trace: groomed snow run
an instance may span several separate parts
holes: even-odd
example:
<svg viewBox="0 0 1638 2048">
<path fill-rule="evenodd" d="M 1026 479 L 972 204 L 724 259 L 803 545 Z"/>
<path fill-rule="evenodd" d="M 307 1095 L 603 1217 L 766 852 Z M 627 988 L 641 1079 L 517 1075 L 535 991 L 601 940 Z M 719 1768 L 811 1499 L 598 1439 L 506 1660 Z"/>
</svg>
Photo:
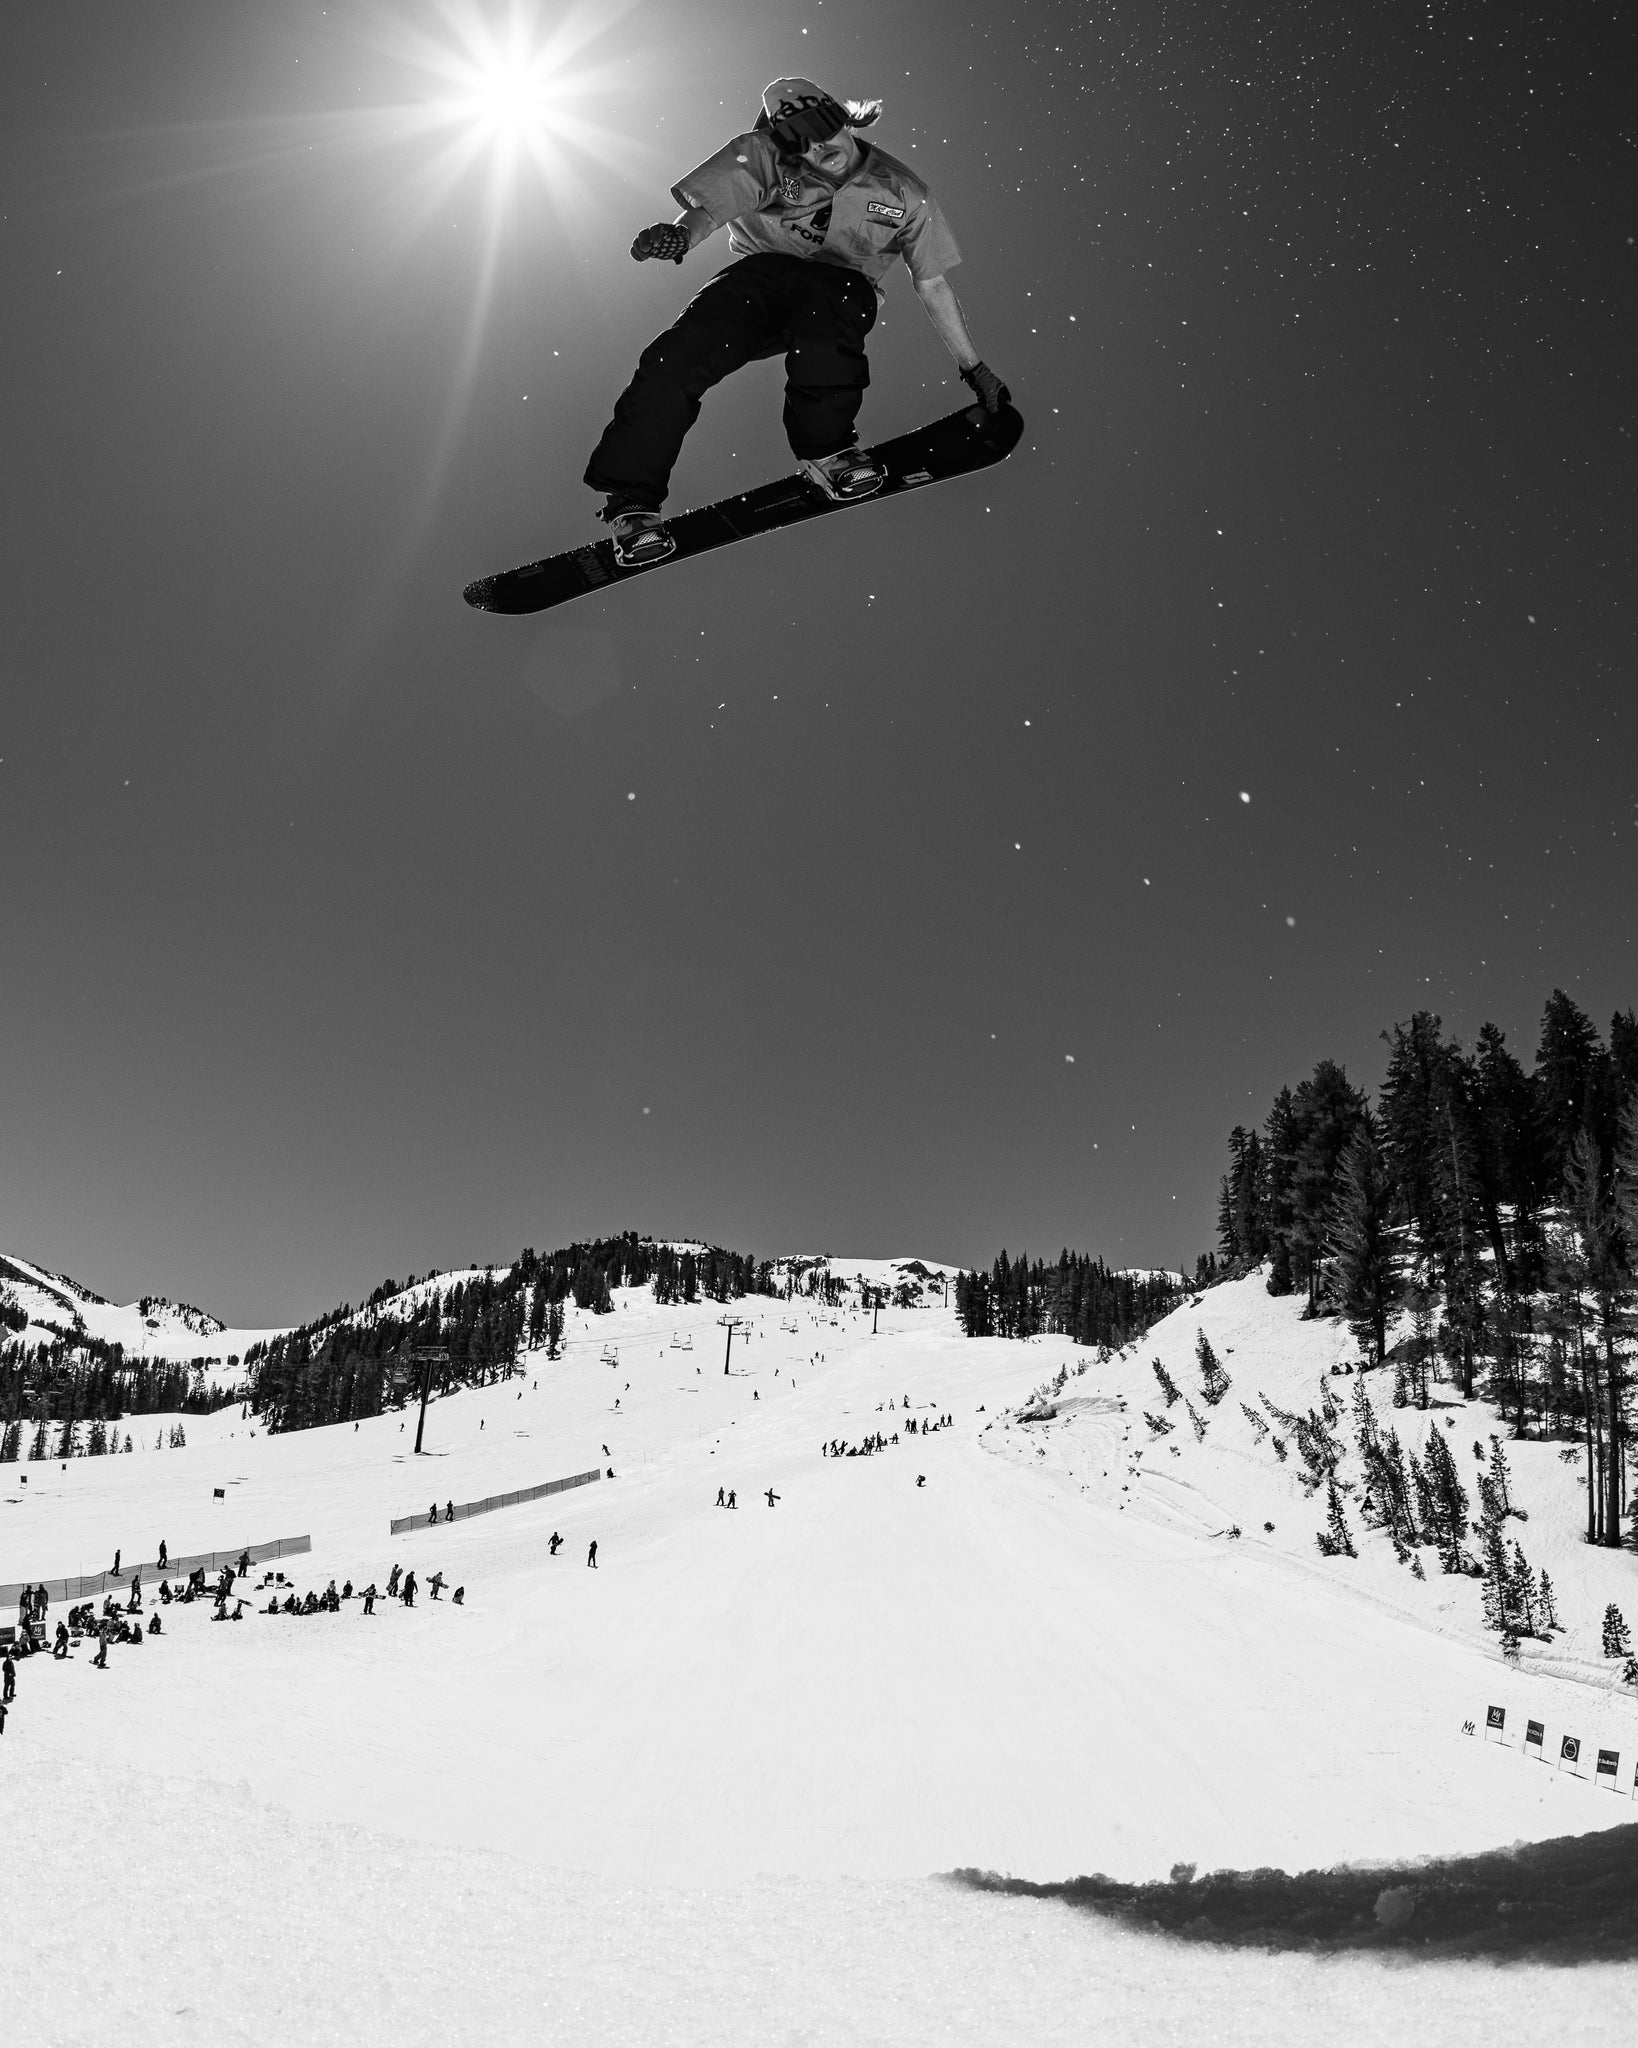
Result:
<svg viewBox="0 0 1638 2048">
<path fill-rule="evenodd" d="M 935 1874 L 967 1867 L 1047 1879 L 1412 1860 L 1631 1823 L 1634 1805 L 1463 1731 L 1492 1701 L 1621 1751 L 1629 1784 L 1638 1719 L 1596 1653 L 1594 1603 L 1631 1562 L 1575 1544 L 1575 1479 L 1548 1447 L 1510 1446 L 1526 1551 L 1553 1571 L 1567 1635 L 1511 1670 L 1481 1630 L 1473 1581 L 1413 1582 L 1374 1535 L 1356 1560 L 1322 1560 L 1312 1539 L 1325 1514 L 1240 1416 L 1239 1395 L 1305 1410 L 1350 1341 L 1249 1280 L 1212 1291 L 1104 1366 L 1065 1342 L 964 1341 L 942 1305 L 864 1314 L 751 1298 L 725 1375 L 718 1304 L 656 1307 L 645 1290 L 618 1293 L 613 1316 L 571 1318 L 564 1358 L 527 1357 L 522 1379 L 434 1402 L 418 1460 L 412 1413 L 270 1439 L 236 1408 L 187 1421 L 187 1448 L 0 1469 L 0 1580 L 51 1578 L 130 1560 L 310 1532 L 312 1556 L 289 1561 L 297 1590 L 415 1569 L 418 1605 L 215 1624 L 206 1605 L 164 1608 L 165 1634 L 108 1662 L 26 1660 L 0 1758 L 0 1942 L 17 2039 L 36 2041 L 1224 2042 L 1626 2040 L 1625 1972 L 1419 1961 L 1412 1932 L 1386 1956 L 1264 1955 L 1148 1936 L 1049 1901 L 962 1890 Z M 1188 1393 L 1201 1325 L 1236 1385 L 1199 1440 L 1151 1442 L 1139 1410 L 1160 1405 L 1148 1359 L 1159 1354 Z M 531 1484 L 597 1465 L 616 1476 L 556 1498 L 389 1540 L 388 1517 Z M 1017 1413 L 1064 1366 L 1069 1376 L 1046 1423 Z M 1453 1449 L 1495 1426 L 1476 1403 L 1451 1419 Z M 826 1458 L 820 1445 L 900 1433 L 871 1457 Z M 433 1571 L 467 1590 L 463 1608 L 425 1597 Z"/>
</svg>

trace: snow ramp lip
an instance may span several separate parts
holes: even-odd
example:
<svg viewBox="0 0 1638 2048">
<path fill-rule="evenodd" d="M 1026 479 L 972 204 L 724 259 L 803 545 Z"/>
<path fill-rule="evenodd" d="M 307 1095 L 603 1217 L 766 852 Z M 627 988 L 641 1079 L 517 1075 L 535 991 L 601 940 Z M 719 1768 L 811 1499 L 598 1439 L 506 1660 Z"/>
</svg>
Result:
<svg viewBox="0 0 1638 2048">
<path fill-rule="evenodd" d="M 971 1890 L 1052 1899 L 1167 1939 L 1267 1950 L 1333 1953 L 1387 1949 L 1409 1960 L 1482 1959 L 1570 1964 L 1638 1961 L 1638 1824 L 1623 1824 L 1593 1832 L 1451 1858 L 1433 1858 L 1389 1866 L 1340 1866 L 1291 1874 L 1278 1870 L 1218 1871 L 1197 1879 L 1191 1866 L 1176 1865 L 1172 1879 L 1137 1885 L 1097 1875 L 1039 1884 L 972 1868 L 950 1871 L 947 1880 Z"/>
</svg>

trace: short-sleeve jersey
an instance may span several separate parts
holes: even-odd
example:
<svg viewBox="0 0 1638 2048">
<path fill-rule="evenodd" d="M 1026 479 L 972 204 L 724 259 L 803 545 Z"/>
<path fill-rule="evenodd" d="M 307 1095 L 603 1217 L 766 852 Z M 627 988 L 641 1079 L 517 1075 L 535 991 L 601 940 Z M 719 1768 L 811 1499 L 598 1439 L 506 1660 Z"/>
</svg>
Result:
<svg viewBox="0 0 1638 2048">
<path fill-rule="evenodd" d="M 886 273 L 901 256 L 917 283 L 942 275 L 962 259 L 952 231 L 926 184 L 913 171 L 879 148 L 861 141 L 861 161 L 840 186 L 825 181 L 800 159 L 782 156 L 769 133 L 759 130 L 736 137 L 671 188 L 678 204 L 707 213 L 716 226 L 728 226 L 730 247 L 738 256 L 764 252 L 790 254 L 858 269 L 880 290 Z"/>
</svg>

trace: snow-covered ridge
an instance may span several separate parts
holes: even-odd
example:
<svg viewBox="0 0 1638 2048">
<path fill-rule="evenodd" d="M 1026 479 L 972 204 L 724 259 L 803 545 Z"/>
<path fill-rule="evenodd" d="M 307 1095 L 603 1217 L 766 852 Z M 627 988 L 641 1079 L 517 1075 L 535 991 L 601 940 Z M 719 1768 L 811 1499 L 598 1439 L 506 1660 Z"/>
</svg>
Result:
<svg viewBox="0 0 1638 2048">
<path fill-rule="evenodd" d="M 133 1304 L 114 1304 L 68 1277 L 13 1254 L 0 1257 L 0 1293 L 21 1308 L 29 1318 L 25 1330 L 11 1333 L 27 1346 L 94 1341 L 122 1346 L 127 1356 L 195 1361 L 223 1367 L 242 1356 L 246 1346 L 277 1331 L 233 1329 L 203 1309 L 159 1295 L 145 1295 Z"/>
</svg>

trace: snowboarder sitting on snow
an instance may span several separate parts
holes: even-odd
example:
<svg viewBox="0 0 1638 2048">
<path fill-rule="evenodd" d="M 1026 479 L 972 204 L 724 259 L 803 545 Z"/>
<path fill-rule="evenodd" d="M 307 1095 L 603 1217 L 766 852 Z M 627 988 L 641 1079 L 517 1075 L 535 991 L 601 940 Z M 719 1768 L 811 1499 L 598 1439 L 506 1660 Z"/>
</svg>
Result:
<svg viewBox="0 0 1638 2048">
<path fill-rule="evenodd" d="M 785 431 L 802 472 L 829 498 L 851 502 L 881 489 L 886 472 L 857 442 L 856 421 L 869 376 L 864 343 L 875 322 L 885 274 L 902 257 L 929 316 L 968 384 L 993 414 L 1007 398 L 1005 388 L 979 357 L 946 274 L 961 258 L 955 239 L 928 187 L 911 168 L 859 137 L 880 118 L 880 101 L 840 101 L 808 79 L 785 78 L 768 85 L 754 130 L 735 137 L 671 189 L 683 211 L 673 222 L 644 228 L 631 245 L 633 259 L 676 262 L 726 224 L 734 262 L 703 288 L 674 325 L 646 348 L 585 471 L 586 484 L 607 495 L 601 517 L 612 527 L 618 566 L 635 569 L 665 559 L 677 545 L 660 514 L 675 463 L 707 389 L 748 362 L 783 354 L 786 360 Z"/>
<path fill-rule="evenodd" d="M 464 1585 L 457 1587 L 452 1596 L 452 1604 L 459 1606 L 464 1604 Z"/>
<path fill-rule="evenodd" d="M 162 1631 L 161 1618 L 156 1610 L 151 1617 L 147 1632 L 151 1636 L 159 1636 Z"/>
</svg>

